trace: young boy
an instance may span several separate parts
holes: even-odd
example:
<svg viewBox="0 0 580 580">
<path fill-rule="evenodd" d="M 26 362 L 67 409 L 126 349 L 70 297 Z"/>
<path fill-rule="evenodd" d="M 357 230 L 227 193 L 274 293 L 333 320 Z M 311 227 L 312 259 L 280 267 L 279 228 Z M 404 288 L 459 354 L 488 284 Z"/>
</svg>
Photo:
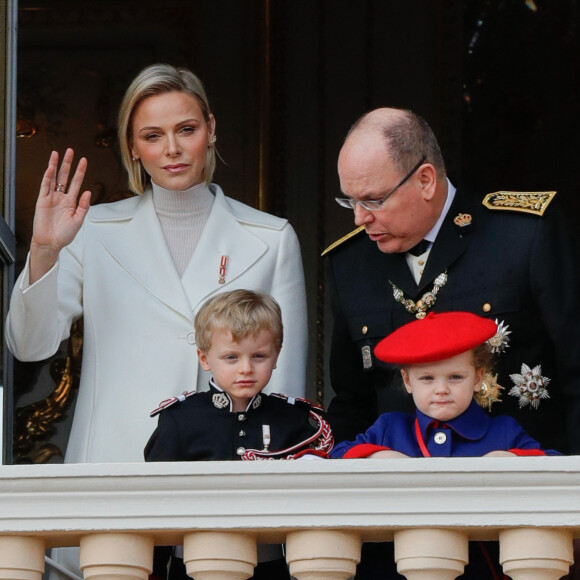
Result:
<svg viewBox="0 0 580 580">
<path fill-rule="evenodd" d="M 281 395 L 267 395 L 262 392 L 269 382 L 282 346 L 283 332 L 280 308 L 274 299 L 262 293 L 245 290 L 237 290 L 217 295 L 202 306 L 195 318 L 197 352 L 201 366 L 212 373 L 208 392 L 190 392 L 164 401 L 150 415 L 159 415 L 158 425 L 145 448 L 145 460 L 150 461 L 179 461 L 273 459 L 295 459 L 307 455 L 327 457 L 333 443 L 330 428 L 322 416 L 322 409 L 302 399 L 290 400 Z M 290 579 L 284 560 L 259 563 L 254 578 Z M 162 550 L 156 549 L 154 578 L 165 578 L 166 557 L 161 556 Z M 181 562 L 174 557 L 169 576 L 171 580 L 188 578 Z"/>
<path fill-rule="evenodd" d="M 463 457 L 470 456 L 555 455 L 556 451 L 544 451 L 536 440 L 532 439 L 513 418 L 506 416 L 489 416 L 474 399 L 486 399 L 491 385 L 484 383 L 484 374 L 490 375 L 492 357 L 491 348 L 486 342 L 496 334 L 497 326 L 493 321 L 465 312 L 451 312 L 436 314 L 431 312 L 423 320 L 416 320 L 401 327 L 376 345 L 375 354 L 379 360 L 399 365 L 405 388 L 412 395 L 416 408 L 415 416 L 397 412 L 385 413 L 364 433 L 358 435 L 354 441 L 345 441 L 336 446 L 330 456 L 334 458 L 377 457 Z"/>
</svg>

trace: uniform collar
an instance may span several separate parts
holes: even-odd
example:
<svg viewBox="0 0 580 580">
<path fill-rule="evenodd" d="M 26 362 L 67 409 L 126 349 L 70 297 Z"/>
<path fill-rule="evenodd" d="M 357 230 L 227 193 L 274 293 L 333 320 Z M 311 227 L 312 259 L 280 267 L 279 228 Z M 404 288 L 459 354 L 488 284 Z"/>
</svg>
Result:
<svg viewBox="0 0 580 580">
<path fill-rule="evenodd" d="M 443 208 L 438 219 L 433 227 L 424 237 L 424 239 L 432 243 L 434 242 L 437 237 L 439 231 L 450 209 L 454 199 L 456 191 L 456 189 L 447 177 L 447 189 L 446 200 Z"/>
<path fill-rule="evenodd" d="M 415 297 L 432 288 L 435 278 L 450 267 L 466 250 L 468 244 L 465 235 L 471 231 L 473 226 L 471 222 L 465 226 L 458 226 L 455 221 L 456 216 L 465 213 L 465 206 L 469 201 L 458 190 L 454 196 L 453 202 L 443 220 L 432 248 L 419 284 L 411 295 Z"/>
<path fill-rule="evenodd" d="M 417 284 L 408 265 L 405 253 L 383 254 L 382 262 L 389 273 L 389 279 L 408 296 L 415 300 L 427 290 L 432 291 L 435 278 L 447 270 L 465 251 L 467 243 L 462 235 L 471 230 L 471 224 L 460 228 L 455 224 L 454 219 L 456 215 L 466 212 L 465 206 L 466 202 L 465 196 L 448 181 L 447 199 L 436 224 L 424 238 L 434 243 L 430 250 L 429 257 L 425 265 L 423 274 Z"/>
<path fill-rule="evenodd" d="M 429 429 L 440 427 L 444 425 L 448 427 L 465 439 L 474 441 L 482 439 L 486 434 L 489 428 L 490 418 L 474 400 L 470 405 L 465 412 L 450 421 L 440 422 L 426 415 L 417 409 L 416 415 L 421 433 L 425 441 L 427 441 Z"/>
<path fill-rule="evenodd" d="M 229 395 L 221 388 L 216 383 L 212 377 L 209 382 L 209 389 L 212 395 L 212 403 L 215 408 L 220 409 L 226 409 L 230 412 L 233 412 L 233 403 Z M 257 393 L 248 403 L 245 412 L 255 410 L 262 404 L 263 396 L 261 393 Z"/>
</svg>

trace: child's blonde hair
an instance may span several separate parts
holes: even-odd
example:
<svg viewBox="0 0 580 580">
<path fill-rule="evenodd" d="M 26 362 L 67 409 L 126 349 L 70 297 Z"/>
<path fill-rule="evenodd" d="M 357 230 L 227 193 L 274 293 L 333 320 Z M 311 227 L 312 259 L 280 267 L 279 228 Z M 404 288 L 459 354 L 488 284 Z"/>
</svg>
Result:
<svg viewBox="0 0 580 580">
<path fill-rule="evenodd" d="M 230 330 L 234 341 L 239 341 L 251 335 L 255 335 L 264 330 L 271 331 L 276 349 L 281 350 L 283 338 L 283 327 L 280 307 L 274 299 L 265 293 L 247 290 L 236 290 L 216 295 L 201 306 L 194 320 L 197 347 L 204 352 L 211 348 L 211 335 L 214 330 Z"/>
<path fill-rule="evenodd" d="M 492 348 L 488 342 L 486 342 L 472 349 L 473 359 L 473 363 L 476 370 L 482 369 L 486 372 L 492 372 L 494 368 L 495 357 L 492 351 Z"/>
</svg>

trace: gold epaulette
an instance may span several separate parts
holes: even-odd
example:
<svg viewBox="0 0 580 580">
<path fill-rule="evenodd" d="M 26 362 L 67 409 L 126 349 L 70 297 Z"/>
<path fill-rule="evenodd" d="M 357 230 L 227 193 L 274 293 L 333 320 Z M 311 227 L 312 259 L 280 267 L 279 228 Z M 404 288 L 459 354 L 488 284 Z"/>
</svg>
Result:
<svg viewBox="0 0 580 580">
<path fill-rule="evenodd" d="M 364 225 L 357 228 L 331 244 L 324 250 L 321 256 L 325 255 L 340 245 L 344 242 L 350 239 L 358 234 L 364 230 Z"/>
<path fill-rule="evenodd" d="M 500 191 L 493 193 L 487 194 L 482 202 L 485 207 L 492 210 L 502 210 L 529 213 L 542 216 L 550 203 L 556 194 L 556 191 L 532 192 L 518 192 Z"/>
</svg>

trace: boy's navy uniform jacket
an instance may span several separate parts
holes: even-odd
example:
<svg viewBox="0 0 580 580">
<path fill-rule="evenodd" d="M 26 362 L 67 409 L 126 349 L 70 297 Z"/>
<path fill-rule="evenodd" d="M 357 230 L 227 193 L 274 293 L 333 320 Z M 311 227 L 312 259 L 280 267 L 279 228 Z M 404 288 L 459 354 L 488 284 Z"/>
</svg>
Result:
<svg viewBox="0 0 580 580">
<path fill-rule="evenodd" d="M 207 392 L 191 393 L 163 402 L 151 415 L 159 414 L 158 425 L 145 447 L 144 453 L 146 461 L 167 461 L 240 460 L 248 451 L 264 449 L 264 426 L 268 426 L 270 456 L 276 458 L 289 457 L 319 444 L 325 457 L 332 444 L 332 435 L 325 421 L 321 420 L 319 426 L 314 426 L 309 418 L 311 412 L 322 414 L 321 409 L 302 399 L 291 400 L 281 396 L 258 393 L 251 399 L 244 412 L 233 412 L 231 398 L 211 380 Z M 152 579 L 184 580 L 188 578 L 182 559 L 173 557 L 167 574 L 168 561 L 173 548 L 156 546 Z M 285 560 L 281 558 L 259 563 L 254 578 L 268 578 L 272 580 L 286 580 L 290 578 Z M 288 450 L 288 454 L 276 455 L 275 451 Z M 314 437 L 321 429 L 325 435 Z"/>
<path fill-rule="evenodd" d="M 275 395 L 257 394 L 249 403 L 245 412 L 231 412 L 231 402 L 227 394 L 210 382 L 210 391 L 189 395 L 184 401 L 166 408 L 160 412 L 158 425 L 147 444 L 144 452 L 146 461 L 169 461 L 232 460 L 241 459 L 247 449 L 264 449 L 263 425 L 269 425 L 270 437 L 269 451 L 278 451 L 298 445 L 312 437 L 318 429 L 310 423 L 309 412 L 315 409 L 307 401 L 297 400 L 293 404 Z"/>
<path fill-rule="evenodd" d="M 504 387 L 501 403 L 494 404 L 492 414 L 510 415 L 544 447 L 567 453 L 580 453 L 580 287 L 579 280 L 580 250 L 576 231 L 571 231 L 555 197 L 542 216 L 516 211 L 489 210 L 478 200 L 469 200 L 458 191 L 430 252 L 420 283 L 416 284 L 403 254 L 386 254 L 363 232 L 334 248 L 327 257 L 334 320 L 330 359 L 330 379 L 336 395 L 330 404 L 327 415 L 337 442 L 354 439 L 357 434 L 366 431 L 381 413 L 393 411 L 413 412 L 412 402 L 403 389 L 396 389 L 398 370 L 375 359 L 372 352 L 377 342 L 404 324 L 415 319 L 393 296 L 391 281 L 415 302 L 433 288 L 435 278 L 446 270 L 449 281 L 438 291 L 436 303 L 429 311 L 468 311 L 509 325 L 509 347 L 497 359 L 498 383 Z M 508 394 L 513 384 L 510 375 L 521 373 L 522 363 L 532 368 L 541 365 L 541 375 L 552 379 L 547 388 L 549 398 L 541 399 L 538 407 L 520 406 L 519 397 Z M 461 225 L 454 222 L 462 213 L 469 216 L 469 223 Z M 364 346 L 368 354 L 366 370 L 363 355 Z"/>
<path fill-rule="evenodd" d="M 518 455 L 554 455 L 559 453 L 550 451 L 544 452 L 537 441 L 530 437 L 513 418 L 506 416 L 491 417 L 473 400 L 467 410 L 456 418 L 443 423 L 431 418 L 417 410 L 415 415 L 398 412 L 385 413 L 364 433 L 358 435 L 354 441 L 345 441 L 336 446 L 331 453 L 331 458 L 344 458 L 366 457 L 377 451 L 388 449 L 400 452 L 410 457 L 465 457 L 482 456 L 494 450 L 510 451 Z"/>
</svg>

